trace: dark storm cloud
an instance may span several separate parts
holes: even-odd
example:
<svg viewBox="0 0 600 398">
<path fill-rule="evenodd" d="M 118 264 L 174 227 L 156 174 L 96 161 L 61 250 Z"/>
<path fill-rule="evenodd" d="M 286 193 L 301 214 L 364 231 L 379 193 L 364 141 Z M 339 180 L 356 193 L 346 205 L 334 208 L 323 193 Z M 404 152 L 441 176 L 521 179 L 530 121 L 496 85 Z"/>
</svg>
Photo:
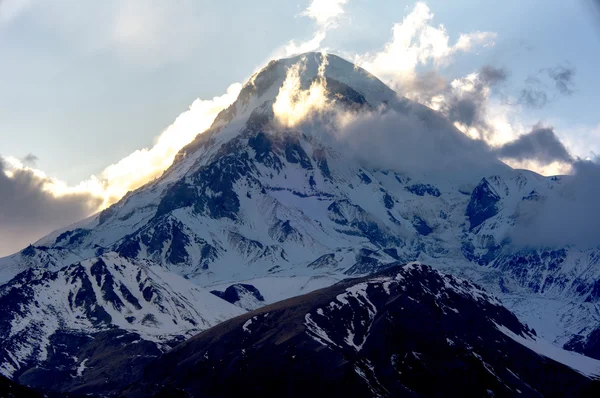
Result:
<svg viewBox="0 0 600 398">
<path fill-rule="evenodd" d="M 520 161 L 527 160 L 535 160 L 542 164 L 549 164 L 555 161 L 570 162 L 573 160 L 571 156 L 564 145 L 557 136 L 552 128 L 548 127 L 542 127 L 538 125 L 530 133 L 522 135 L 517 139 L 507 143 L 495 151 L 498 157 L 512 159 Z"/>
<path fill-rule="evenodd" d="M 0 254 L 7 255 L 22 248 L 32 242 L 33 237 L 39 238 L 55 229 L 71 224 L 91 214 L 99 205 L 101 201 L 87 194 L 76 194 L 57 197 L 43 189 L 47 180 L 36 175 L 32 171 L 25 169 L 11 169 L 12 177 L 6 175 L 7 166 L 4 160 L 0 157 Z"/>
</svg>

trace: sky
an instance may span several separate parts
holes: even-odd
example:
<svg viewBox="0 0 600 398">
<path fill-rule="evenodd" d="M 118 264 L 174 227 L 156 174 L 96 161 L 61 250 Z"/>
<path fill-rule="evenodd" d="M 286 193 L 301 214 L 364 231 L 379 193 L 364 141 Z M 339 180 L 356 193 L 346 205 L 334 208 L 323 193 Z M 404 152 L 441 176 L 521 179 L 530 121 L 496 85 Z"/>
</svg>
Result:
<svg viewBox="0 0 600 398">
<path fill-rule="evenodd" d="M 157 176 L 168 167 L 177 151 L 209 126 L 216 114 L 234 100 L 244 82 L 270 60 L 306 51 L 325 50 L 363 66 L 399 92 L 446 114 L 465 135 L 484 140 L 511 164 L 547 174 L 568 173 L 575 158 L 595 158 L 600 151 L 600 117 L 596 109 L 600 82 L 596 72 L 600 61 L 600 16 L 592 0 L 505 0 L 501 4 L 471 0 L 430 0 L 425 2 L 390 0 L 310 0 L 296 1 L 108 0 L 99 3 L 68 0 L 0 0 L 0 221 L 0 256 L 14 252 L 53 230 L 90 215 Z"/>
</svg>

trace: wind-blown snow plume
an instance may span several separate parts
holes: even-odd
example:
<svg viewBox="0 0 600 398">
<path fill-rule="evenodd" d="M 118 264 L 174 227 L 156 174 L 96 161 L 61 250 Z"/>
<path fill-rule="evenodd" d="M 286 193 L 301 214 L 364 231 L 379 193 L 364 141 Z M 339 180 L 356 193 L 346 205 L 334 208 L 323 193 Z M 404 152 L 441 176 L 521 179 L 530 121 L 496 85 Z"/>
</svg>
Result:
<svg viewBox="0 0 600 398">
<path fill-rule="evenodd" d="M 70 187 L 61 181 L 55 180 L 45 186 L 45 190 L 57 196 L 76 193 L 88 193 L 93 196 L 102 199 L 101 207 L 105 207 L 117 201 L 129 191 L 136 189 L 156 178 L 171 165 L 177 152 L 210 126 L 219 112 L 231 104 L 237 97 L 241 89 L 241 84 L 236 83 L 229 87 L 226 94 L 209 100 L 198 99 L 191 105 L 189 110 L 184 112 L 158 137 L 153 147 L 137 150 L 118 162 L 107 167 L 98 176 L 93 176 L 74 187 Z"/>
<path fill-rule="evenodd" d="M 318 70 L 318 76 L 311 84 L 308 90 L 301 89 L 301 74 L 306 70 L 306 57 L 299 62 L 289 68 L 287 72 L 286 77 L 273 105 L 273 109 L 276 121 L 286 127 L 293 127 L 307 120 L 313 112 L 325 109 L 328 105 L 328 100 L 326 96 L 327 90 L 325 76 L 325 69 L 328 63 L 326 54 L 322 54 L 322 61 Z"/>
<path fill-rule="evenodd" d="M 96 193 L 104 198 L 105 206 L 116 201 L 129 191 L 137 188 L 157 177 L 171 165 L 177 152 L 190 142 L 199 134 L 209 128 L 216 116 L 236 99 L 241 89 L 241 84 L 237 83 L 229 87 L 226 94 L 209 100 L 198 99 L 191 105 L 189 110 L 178 116 L 174 123 L 161 134 L 153 147 L 137 150 L 125 158 L 103 170 L 99 177 L 94 177 L 84 185 L 95 186 Z"/>
</svg>

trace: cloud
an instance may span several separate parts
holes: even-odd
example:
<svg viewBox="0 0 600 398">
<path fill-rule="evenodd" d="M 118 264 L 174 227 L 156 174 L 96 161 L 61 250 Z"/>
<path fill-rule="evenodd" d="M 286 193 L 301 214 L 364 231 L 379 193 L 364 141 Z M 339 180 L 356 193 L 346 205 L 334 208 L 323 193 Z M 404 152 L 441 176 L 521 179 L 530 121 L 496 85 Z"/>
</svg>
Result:
<svg viewBox="0 0 600 398">
<path fill-rule="evenodd" d="M 29 153 L 22 159 L 22 163 L 31 166 L 35 166 L 35 165 L 38 159 L 39 160 L 37 156 L 31 153 Z"/>
<path fill-rule="evenodd" d="M 571 95 L 574 91 L 574 83 L 575 69 L 571 67 L 566 67 L 558 66 L 553 68 L 549 68 L 547 71 L 549 77 L 554 81 L 556 89 L 563 95 Z"/>
<path fill-rule="evenodd" d="M 347 4 L 349 0 L 312 0 L 307 9 L 301 14 L 315 20 L 321 27 L 327 28 L 336 27 L 339 17 L 344 14 L 344 10 L 343 6 Z"/>
<path fill-rule="evenodd" d="M 392 39 L 384 47 L 382 51 L 355 56 L 356 63 L 380 78 L 402 95 L 442 113 L 452 120 L 457 128 L 471 138 L 484 140 L 490 145 L 499 145 L 515 137 L 518 126 L 514 126 L 514 110 L 491 99 L 492 88 L 506 81 L 508 73 L 505 69 L 487 65 L 472 73 L 449 81 L 440 71 L 451 63 L 458 54 L 472 51 L 477 47 L 493 46 L 497 33 L 477 31 L 461 34 L 453 45 L 443 25 L 436 26 L 432 25 L 434 16 L 428 6 L 420 1 L 401 22 L 394 25 L 392 32 Z"/>
<path fill-rule="evenodd" d="M 508 74 L 505 68 L 498 68 L 488 65 L 484 65 L 479 72 L 479 77 L 481 81 L 489 85 L 497 84 L 503 82 L 507 79 Z"/>
<path fill-rule="evenodd" d="M 521 92 L 518 103 L 533 108 L 541 109 L 549 102 L 548 95 L 544 90 L 537 89 L 530 87 L 521 90 Z"/>
<path fill-rule="evenodd" d="M 55 181 L 40 173 L 23 165 L 15 158 L 0 158 L 0 230 L 0 255 L 7 255 L 19 248 L 24 247 L 55 229 L 75 222 L 87 216 L 98 208 L 102 200 L 88 193 L 83 192 L 59 195 L 53 192 Z"/>
<path fill-rule="evenodd" d="M 323 41 L 326 37 L 326 32 L 321 30 L 314 33 L 313 38 L 308 41 L 302 42 L 298 44 L 293 40 L 288 43 L 284 48 L 284 52 L 285 56 L 290 56 L 314 51 L 320 48 Z"/>
<path fill-rule="evenodd" d="M 317 25 L 317 29 L 310 40 L 297 43 L 293 40 L 283 47 L 282 55 L 287 57 L 317 50 L 321 48 L 322 43 L 325 39 L 329 30 L 338 28 L 339 19 L 345 12 L 344 7 L 348 2 L 348 0 L 311 0 L 309 6 L 300 15 L 313 19 Z M 282 51 L 276 51 L 276 57 Z"/>
<path fill-rule="evenodd" d="M 450 39 L 443 25 L 437 27 L 430 25 L 434 15 L 425 3 L 418 2 L 413 9 L 401 22 L 394 25 L 392 31 L 392 40 L 385 45 L 382 51 L 375 53 L 356 56 L 355 63 L 381 78 L 403 94 L 407 91 L 405 87 L 410 87 L 412 82 L 416 77 L 416 70 L 419 65 L 426 65 L 431 63 L 435 66 L 441 66 L 447 63 L 455 53 L 471 51 L 475 46 L 485 45 L 493 45 L 493 41 L 497 34 L 492 32 L 475 32 L 460 35 L 458 40 L 454 45 L 450 45 Z"/>
<path fill-rule="evenodd" d="M 567 245 L 571 245 L 583 248 L 595 248 L 599 247 L 600 225 L 600 172 L 600 165 L 598 159 L 590 160 L 577 159 L 573 164 L 573 175 L 561 177 L 555 188 L 554 194 L 539 201 L 521 203 L 520 215 L 515 230 L 510 237 L 515 245 L 522 246 L 563 247 Z"/>
<path fill-rule="evenodd" d="M 70 186 L 58 179 L 48 177 L 44 172 L 31 167 L 37 158 L 33 153 L 28 155 L 21 161 L 11 157 L 0 158 L 0 249 L 0 255 L 17 250 L 57 228 L 70 224 L 91 215 L 122 198 L 127 192 L 138 188 L 158 177 L 171 165 L 177 153 L 197 136 L 209 128 L 216 116 L 236 99 L 241 89 L 241 85 L 236 83 L 229 87 L 226 94 L 209 100 L 198 99 L 192 103 L 189 110 L 182 113 L 157 139 L 152 147 L 135 151 L 118 162 L 107 167 L 100 173 L 74 186 Z"/>
<path fill-rule="evenodd" d="M 327 81 L 324 76 L 328 64 L 326 55 L 322 55 L 317 76 L 306 90 L 302 88 L 301 76 L 305 69 L 306 59 L 302 60 L 288 69 L 286 77 L 273 106 L 275 122 L 286 127 L 292 127 L 309 135 L 316 134 L 327 144 L 332 144 L 337 150 L 357 159 L 369 167 L 379 169 L 391 169 L 404 172 L 446 175 L 452 174 L 456 180 L 468 180 L 474 173 L 479 177 L 503 167 L 490 151 L 484 142 L 470 139 L 458 130 L 441 115 L 419 104 L 415 104 L 398 110 L 385 106 L 378 109 L 349 107 L 339 100 L 336 92 L 328 92 Z M 321 134 L 325 129 L 329 134 Z"/>
<path fill-rule="evenodd" d="M 522 89 L 518 100 L 518 104 L 537 109 L 541 109 L 554 99 L 549 96 L 548 92 L 552 90 L 543 81 L 544 75 L 547 76 L 546 80 L 550 79 L 549 83 L 553 85 L 557 93 L 566 96 L 572 95 L 575 91 L 574 79 L 576 70 L 571 67 L 556 66 L 556 67 L 542 69 L 536 74 L 528 77 L 525 81 L 525 88 Z"/>
<path fill-rule="evenodd" d="M 316 122 L 321 124 L 325 120 L 335 120 L 334 131 L 347 152 L 354 153 L 363 161 L 377 168 L 390 168 L 398 170 L 420 170 L 429 173 L 475 169 L 479 164 L 488 169 L 497 163 L 493 160 L 498 158 L 513 167 L 530 169 L 552 174 L 569 172 L 573 159 L 552 128 L 537 124 L 529 133 L 516 136 L 511 129 L 511 139 L 491 146 L 485 136 L 475 136 L 470 139 L 459 132 L 452 123 L 483 131 L 488 128 L 488 98 L 491 87 L 504 83 L 508 75 L 505 69 L 485 65 L 477 72 L 447 84 L 443 79 L 422 79 L 431 91 L 441 90 L 444 94 L 437 105 L 442 114 L 447 115 L 450 123 L 442 116 L 416 104 L 406 113 L 398 113 L 388 109 L 381 109 L 376 112 L 347 112 L 337 106 L 335 96 L 328 92 L 324 74 L 328 59 L 324 55 L 317 78 L 312 82 L 309 89 L 302 90 L 300 77 L 306 67 L 306 58 L 288 69 L 286 78 L 273 107 L 276 121 L 286 127 L 310 124 L 309 131 L 323 128 L 312 126 L 316 113 L 329 114 L 327 118 L 317 118 Z M 423 165 L 413 157 L 437 159 Z M 397 148 L 408 149 L 406 155 Z M 374 159 L 370 159 L 370 154 L 378 154 Z M 401 131 L 400 140 L 395 134 Z M 388 148 L 392 148 L 388 157 Z"/>
<path fill-rule="evenodd" d="M 339 113 L 336 134 L 338 144 L 345 148 L 344 153 L 352 154 L 365 164 L 373 168 L 397 170 L 401 172 L 442 175 L 455 180 L 468 180 L 476 174 L 489 172 L 500 164 L 489 152 L 485 143 L 468 138 L 450 124 L 442 117 L 429 110 L 417 106 L 402 112 L 383 109 L 358 113 L 351 112 Z"/>
<path fill-rule="evenodd" d="M 491 141 L 491 132 L 489 111 L 490 103 L 489 99 L 492 87 L 505 82 L 508 73 L 503 69 L 485 65 L 478 71 L 461 78 L 455 79 L 449 83 L 443 84 L 443 78 L 427 77 L 426 80 L 439 82 L 435 86 L 423 88 L 420 82 L 424 79 L 418 78 L 413 81 L 410 98 L 414 99 L 444 114 L 466 134 L 473 138 Z"/>
<path fill-rule="evenodd" d="M 515 140 L 507 143 L 501 147 L 496 149 L 495 152 L 500 158 L 505 158 L 519 161 L 530 160 L 534 160 L 545 165 L 557 162 L 571 163 L 573 160 L 571 156 L 564 145 L 557 136 L 552 127 L 543 127 L 538 125 L 529 133 L 521 136 Z"/>
</svg>

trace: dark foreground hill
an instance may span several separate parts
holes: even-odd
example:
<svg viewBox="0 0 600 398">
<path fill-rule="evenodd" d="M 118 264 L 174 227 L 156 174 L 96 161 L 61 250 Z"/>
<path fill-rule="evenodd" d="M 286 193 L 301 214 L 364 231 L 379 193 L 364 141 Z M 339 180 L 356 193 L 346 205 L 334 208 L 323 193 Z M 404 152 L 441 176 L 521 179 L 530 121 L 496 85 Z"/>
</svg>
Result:
<svg viewBox="0 0 600 398">
<path fill-rule="evenodd" d="M 410 264 L 403 266 L 397 265 L 370 277 L 348 280 L 309 294 L 280 302 L 222 323 L 181 344 L 149 365 L 141 380 L 122 393 L 129 397 L 163 396 L 176 397 L 284 396 L 292 397 L 323 396 L 361 397 L 374 396 L 468 396 L 480 397 L 527 396 L 600 396 L 599 383 L 584 374 L 588 358 L 580 357 L 581 363 L 569 363 L 579 371 L 544 356 L 534 331 L 524 325 L 498 301 L 470 282 L 442 274 L 426 266 Z"/>
</svg>

